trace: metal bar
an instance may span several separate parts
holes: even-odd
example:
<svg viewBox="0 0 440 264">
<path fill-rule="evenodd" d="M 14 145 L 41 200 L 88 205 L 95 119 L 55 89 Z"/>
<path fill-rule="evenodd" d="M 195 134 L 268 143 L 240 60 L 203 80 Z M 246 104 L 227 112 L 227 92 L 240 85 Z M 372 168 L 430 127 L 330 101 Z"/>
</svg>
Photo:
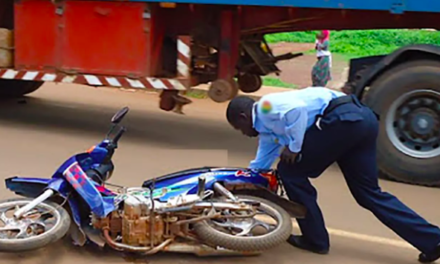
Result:
<svg viewBox="0 0 440 264">
<path fill-rule="evenodd" d="M 54 194 L 54 191 L 51 189 L 47 189 L 45 192 L 30 202 L 23 207 L 18 210 L 14 213 L 14 218 L 19 219 L 24 214 L 36 207 L 36 206 L 50 197 Z"/>
<path fill-rule="evenodd" d="M 198 202 L 192 207 L 195 209 L 201 209 L 208 208 L 206 209 L 212 208 L 224 210 L 224 209 L 237 210 L 246 210 L 247 208 L 242 205 L 238 204 L 234 204 L 225 202 Z"/>
<path fill-rule="evenodd" d="M 205 188 L 206 178 L 202 176 L 201 176 L 197 179 L 199 179 L 198 184 L 198 189 L 197 194 L 202 200 L 203 198 L 203 196 L 205 192 Z"/>
<path fill-rule="evenodd" d="M 216 182 L 213 186 L 215 191 L 216 191 L 222 195 L 236 202 L 238 201 L 238 198 L 236 197 L 228 190 L 222 185 L 220 183 Z"/>
<path fill-rule="evenodd" d="M 150 190 L 150 198 L 152 205 L 151 203 L 150 218 L 150 247 L 153 248 L 154 246 L 154 241 L 152 238 L 154 233 L 155 217 L 155 206 L 154 195 L 153 197 L 155 187 L 156 179 L 157 178 L 154 178 Z"/>
<path fill-rule="evenodd" d="M 174 3 L 202 4 L 219 5 L 229 5 L 236 6 L 240 5 L 245 6 L 250 6 L 269 7 L 274 6 L 288 8 L 286 7 L 305 8 L 333 9 L 342 10 L 371 10 L 390 11 L 390 1 L 373 0 L 367 1 L 345 0 L 334 1 L 322 0 L 270 0 L 272 1 L 264 0 L 201 0 L 194 1 L 186 0 L 173 0 Z M 408 12 L 440 12 L 440 2 L 429 0 L 406 0 L 403 11 Z M 130 0 L 133 2 L 160 2 L 163 0 Z"/>
</svg>

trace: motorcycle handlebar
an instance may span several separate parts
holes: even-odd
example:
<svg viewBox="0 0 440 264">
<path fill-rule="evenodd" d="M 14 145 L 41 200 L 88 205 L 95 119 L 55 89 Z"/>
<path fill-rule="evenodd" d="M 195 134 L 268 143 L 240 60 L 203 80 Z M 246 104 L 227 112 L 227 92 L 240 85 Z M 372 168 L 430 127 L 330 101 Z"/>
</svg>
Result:
<svg viewBox="0 0 440 264">
<path fill-rule="evenodd" d="M 121 127 L 114 138 L 109 143 L 106 148 L 108 151 L 108 153 L 106 157 L 103 162 L 103 164 L 105 164 L 111 162 L 111 160 L 117 147 L 118 142 L 126 130 L 124 127 Z"/>
<path fill-rule="evenodd" d="M 116 147 L 119 140 L 125 132 L 127 130 L 123 127 L 121 127 L 116 135 L 113 140 L 113 143 Z"/>
</svg>

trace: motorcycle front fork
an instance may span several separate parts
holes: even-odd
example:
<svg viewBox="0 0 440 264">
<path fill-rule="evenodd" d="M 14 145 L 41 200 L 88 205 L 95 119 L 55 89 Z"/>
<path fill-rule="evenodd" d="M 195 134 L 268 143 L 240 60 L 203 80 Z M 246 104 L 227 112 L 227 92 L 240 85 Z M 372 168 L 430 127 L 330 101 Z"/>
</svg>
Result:
<svg viewBox="0 0 440 264">
<path fill-rule="evenodd" d="M 22 216 L 34 208 L 38 205 L 43 202 L 47 199 L 51 197 L 54 193 L 55 192 L 51 189 L 48 189 L 39 196 L 24 206 L 17 210 L 14 214 L 14 218 L 17 219 L 21 218 Z"/>
</svg>

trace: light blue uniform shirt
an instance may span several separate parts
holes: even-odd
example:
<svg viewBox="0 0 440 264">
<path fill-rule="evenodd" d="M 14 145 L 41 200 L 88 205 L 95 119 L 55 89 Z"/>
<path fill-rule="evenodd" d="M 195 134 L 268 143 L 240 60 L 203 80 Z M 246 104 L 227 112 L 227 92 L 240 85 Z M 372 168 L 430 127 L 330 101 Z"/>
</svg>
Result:
<svg viewBox="0 0 440 264">
<path fill-rule="evenodd" d="M 322 87 L 310 87 L 304 89 L 293 91 L 269 94 L 262 97 L 254 106 L 252 115 L 254 128 L 259 132 L 259 144 L 255 159 L 250 164 L 250 168 L 255 169 L 269 169 L 277 158 L 279 157 L 281 148 L 287 145 L 293 153 L 299 153 L 301 150 L 305 133 L 308 128 L 315 124 L 316 117 L 322 114 L 331 100 L 344 95 L 344 93 L 335 91 Z"/>
</svg>

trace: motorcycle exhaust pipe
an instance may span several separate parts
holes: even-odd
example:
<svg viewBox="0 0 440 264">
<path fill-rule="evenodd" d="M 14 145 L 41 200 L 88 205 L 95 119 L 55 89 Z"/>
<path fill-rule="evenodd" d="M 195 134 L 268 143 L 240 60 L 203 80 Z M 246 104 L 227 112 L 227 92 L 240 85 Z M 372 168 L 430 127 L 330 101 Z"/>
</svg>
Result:
<svg viewBox="0 0 440 264">
<path fill-rule="evenodd" d="M 111 238 L 108 227 L 107 227 L 103 229 L 103 232 L 104 238 L 108 245 L 114 249 L 118 251 L 122 251 L 133 252 L 141 253 L 147 255 L 151 255 L 156 253 L 162 250 L 167 246 L 173 242 L 173 238 L 170 238 L 166 240 L 159 245 L 155 247 L 141 247 L 128 245 L 116 242 Z"/>
</svg>

